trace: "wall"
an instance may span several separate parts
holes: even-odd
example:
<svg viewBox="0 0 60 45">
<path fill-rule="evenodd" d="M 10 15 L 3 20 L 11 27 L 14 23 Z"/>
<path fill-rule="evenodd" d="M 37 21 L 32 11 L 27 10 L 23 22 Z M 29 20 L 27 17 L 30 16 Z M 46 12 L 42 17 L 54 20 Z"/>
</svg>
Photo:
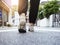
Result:
<svg viewBox="0 0 60 45">
<path fill-rule="evenodd" d="M 52 20 L 53 22 L 52 17 L 53 19 L 52 14 L 49 19 L 45 18 L 41 20 L 39 19 L 37 22 L 37 26 L 44 27 L 52 27 Z"/>
</svg>

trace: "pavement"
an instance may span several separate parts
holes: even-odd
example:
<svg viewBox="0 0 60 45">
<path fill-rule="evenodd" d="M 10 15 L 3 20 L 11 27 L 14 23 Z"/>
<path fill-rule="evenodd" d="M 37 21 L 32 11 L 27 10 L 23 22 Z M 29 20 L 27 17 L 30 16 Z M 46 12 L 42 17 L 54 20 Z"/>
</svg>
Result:
<svg viewBox="0 0 60 45">
<path fill-rule="evenodd" d="M 43 32 L 48 31 L 59 32 L 60 32 L 60 27 L 42 27 L 34 26 L 34 32 L 38 32 L 45 31 Z M 3 31 L 1 32 L 8 31 L 17 31 L 18 29 L 18 27 L 8 27 L 4 26 L 6 27 L 0 27 L 0 32 Z M 28 25 L 26 29 L 27 29 L 26 31 L 28 32 L 28 31 Z"/>
<path fill-rule="evenodd" d="M 60 45 L 60 32 L 49 32 L 51 31 L 47 32 L 42 32 L 44 31 L 40 32 L 30 32 L 24 33 L 20 33 L 17 31 L 9 31 L 7 32 L 0 32 L 0 45 Z"/>
<path fill-rule="evenodd" d="M 18 27 L 9 27 L 3 26 L 5 27 L 0 27 L 0 32 L 4 32 L 11 31 L 17 31 L 18 29 Z"/>
<path fill-rule="evenodd" d="M 60 32 L 60 27 L 42 27 L 34 26 L 34 31 L 36 32 L 47 31 L 59 32 Z"/>
<path fill-rule="evenodd" d="M 0 45 L 60 45 L 60 28 L 54 28 L 48 27 L 50 28 L 45 27 L 34 27 L 35 29 L 35 31 L 35 32 L 19 33 L 19 31 L 18 33 L 17 27 L 5 27 L 8 29 L 5 29 L 1 30 L 2 28 L 0 30 Z M 59 31 L 52 31 L 53 30 L 57 30 Z M 38 31 L 37 32 L 36 30 L 40 30 Z M 49 31 L 50 29 L 51 31 Z M 44 29 L 45 29 L 45 30 L 44 31 Z M 52 30 L 51 30 L 51 29 L 52 29 Z"/>
</svg>

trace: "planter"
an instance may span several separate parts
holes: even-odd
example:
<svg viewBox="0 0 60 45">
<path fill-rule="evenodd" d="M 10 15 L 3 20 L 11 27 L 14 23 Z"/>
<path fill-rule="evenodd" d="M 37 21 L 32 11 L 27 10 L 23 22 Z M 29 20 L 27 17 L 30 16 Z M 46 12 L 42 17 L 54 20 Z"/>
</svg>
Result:
<svg viewBox="0 0 60 45">
<path fill-rule="evenodd" d="M 45 18 L 41 20 L 38 20 L 37 22 L 37 26 L 44 27 L 49 27 L 49 19 Z"/>
</svg>

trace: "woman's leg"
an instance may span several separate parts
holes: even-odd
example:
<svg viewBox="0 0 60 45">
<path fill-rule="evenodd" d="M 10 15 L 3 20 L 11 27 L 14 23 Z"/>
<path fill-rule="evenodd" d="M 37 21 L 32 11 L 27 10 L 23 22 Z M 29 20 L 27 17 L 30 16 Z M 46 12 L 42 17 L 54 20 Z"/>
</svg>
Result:
<svg viewBox="0 0 60 45">
<path fill-rule="evenodd" d="M 30 27 L 34 28 L 33 27 L 34 25 L 37 17 L 39 5 L 40 0 L 30 0 L 30 8 L 29 19 Z M 32 30 L 32 29 L 31 28 L 31 30 Z"/>
<path fill-rule="evenodd" d="M 23 22 L 22 24 L 21 21 L 21 17 L 22 19 L 23 20 L 25 20 L 25 16 L 23 19 L 23 15 L 24 13 L 26 16 L 28 5 L 28 0 L 19 0 L 18 12 L 20 16 L 21 14 L 20 18 L 20 22 L 19 29 L 18 28 L 19 32 L 25 32 L 27 31 L 23 28 L 25 28 L 25 24 L 27 24 L 23 21 Z"/>
<path fill-rule="evenodd" d="M 27 12 L 28 4 L 28 0 L 19 0 L 18 8 L 18 12 L 19 14 L 24 13 L 26 14 Z"/>
</svg>

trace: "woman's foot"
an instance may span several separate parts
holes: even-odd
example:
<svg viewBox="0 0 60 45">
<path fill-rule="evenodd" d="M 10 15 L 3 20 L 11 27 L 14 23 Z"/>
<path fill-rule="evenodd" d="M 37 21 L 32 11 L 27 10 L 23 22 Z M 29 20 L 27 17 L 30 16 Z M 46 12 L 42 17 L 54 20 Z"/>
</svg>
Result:
<svg viewBox="0 0 60 45">
<path fill-rule="evenodd" d="M 30 29 L 27 31 L 33 32 L 35 31 Z"/>
<path fill-rule="evenodd" d="M 34 32 L 34 25 L 32 24 L 30 24 L 29 29 L 30 32 Z"/>
<path fill-rule="evenodd" d="M 22 29 L 18 29 L 19 33 L 26 33 L 26 30 Z"/>
</svg>

